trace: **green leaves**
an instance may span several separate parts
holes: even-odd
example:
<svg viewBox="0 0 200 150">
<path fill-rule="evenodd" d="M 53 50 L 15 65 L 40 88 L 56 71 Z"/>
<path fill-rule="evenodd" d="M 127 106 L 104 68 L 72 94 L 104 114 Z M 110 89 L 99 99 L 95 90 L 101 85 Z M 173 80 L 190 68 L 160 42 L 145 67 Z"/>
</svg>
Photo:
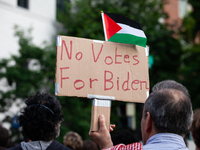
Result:
<svg viewBox="0 0 200 150">
<path fill-rule="evenodd" d="M 192 48 L 186 49 L 184 54 L 182 58 L 182 65 L 180 69 L 180 81 L 188 88 L 189 92 L 190 96 L 191 94 L 191 98 L 193 105 L 193 109 L 199 108 L 200 106 L 200 100 L 199 102 L 200 97 L 199 88 L 198 88 L 200 84 L 200 69 L 198 64 L 200 63 L 200 56 L 199 58 L 200 52 L 200 44 L 196 44 L 198 45 L 194 45 Z"/>
</svg>

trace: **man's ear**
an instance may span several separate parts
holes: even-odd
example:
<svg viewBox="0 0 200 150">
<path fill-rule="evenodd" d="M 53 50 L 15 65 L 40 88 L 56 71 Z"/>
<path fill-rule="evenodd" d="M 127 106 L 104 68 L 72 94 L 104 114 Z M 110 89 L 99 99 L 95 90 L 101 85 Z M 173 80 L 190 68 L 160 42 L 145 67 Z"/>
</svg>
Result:
<svg viewBox="0 0 200 150">
<path fill-rule="evenodd" d="M 149 112 L 147 112 L 146 117 L 145 121 L 146 119 L 145 124 L 145 129 L 146 133 L 151 133 L 153 129 L 153 123 L 152 118 Z"/>
</svg>

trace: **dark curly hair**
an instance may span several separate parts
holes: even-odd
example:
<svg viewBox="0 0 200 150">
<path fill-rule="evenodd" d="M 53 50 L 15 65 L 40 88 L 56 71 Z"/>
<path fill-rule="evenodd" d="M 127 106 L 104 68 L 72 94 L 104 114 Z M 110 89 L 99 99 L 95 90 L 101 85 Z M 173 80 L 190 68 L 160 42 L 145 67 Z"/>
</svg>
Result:
<svg viewBox="0 0 200 150">
<path fill-rule="evenodd" d="M 24 109 L 18 119 L 20 124 L 22 127 L 22 134 L 24 135 L 25 139 L 29 139 L 33 141 L 37 141 L 40 140 L 45 141 L 49 141 L 55 138 L 57 134 L 57 130 L 56 127 L 62 120 L 63 116 L 60 103 L 55 96 L 50 95 L 46 93 L 41 92 L 37 92 L 34 96 L 30 96 L 25 102 L 27 106 Z"/>
</svg>

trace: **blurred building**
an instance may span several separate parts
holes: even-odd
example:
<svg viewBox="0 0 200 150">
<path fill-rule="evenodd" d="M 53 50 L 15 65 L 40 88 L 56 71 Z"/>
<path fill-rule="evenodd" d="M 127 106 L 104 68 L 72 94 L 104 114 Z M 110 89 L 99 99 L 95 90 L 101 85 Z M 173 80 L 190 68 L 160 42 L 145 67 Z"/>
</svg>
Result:
<svg viewBox="0 0 200 150">
<path fill-rule="evenodd" d="M 192 9 L 188 2 L 188 0 L 164 0 L 163 3 L 163 9 L 166 14 L 167 12 L 168 18 L 169 19 L 164 20 L 164 23 L 168 25 L 168 29 L 175 31 L 176 34 L 179 30 L 181 28 L 183 19 L 191 10 Z"/>
<path fill-rule="evenodd" d="M 31 36 L 33 39 L 33 43 L 42 48 L 44 40 L 45 41 L 50 44 L 56 40 L 55 38 L 59 30 L 63 30 L 63 26 L 56 21 L 56 9 L 57 5 L 56 0 L 0 0 L 0 22 L 1 20 L 0 27 L 0 60 L 3 58 L 10 58 L 11 54 L 18 54 L 19 46 L 17 37 L 14 36 L 15 31 L 13 26 L 17 25 L 26 31 L 28 28 L 33 28 Z M 8 116 L 12 117 L 17 114 L 22 107 L 25 105 L 21 103 L 21 99 L 17 99 L 6 112 L 0 113 L 0 121 L 4 120 Z M 4 78 L 0 80 L 0 87 L 1 91 L 7 91 L 11 87 L 5 87 L 7 80 Z M 2 122 L 3 126 L 9 129 L 12 125 L 8 122 Z"/>
<path fill-rule="evenodd" d="M 32 28 L 33 28 L 32 34 L 31 34 L 33 38 L 33 43 L 41 47 L 43 42 L 45 41 L 48 43 L 52 43 L 50 42 L 55 41 L 55 35 L 57 34 L 58 30 L 62 28 L 62 25 L 56 21 L 56 0 L 0 0 L 0 18 L 1 22 L 0 27 L 0 42 L 1 40 L 0 49 L 1 53 L 0 54 L 0 59 L 3 58 L 9 58 L 11 53 L 12 54 L 17 54 L 18 52 L 19 47 L 18 42 L 16 37 L 14 37 L 14 26 L 17 25 L 25 29 Z"/>
</svg>

